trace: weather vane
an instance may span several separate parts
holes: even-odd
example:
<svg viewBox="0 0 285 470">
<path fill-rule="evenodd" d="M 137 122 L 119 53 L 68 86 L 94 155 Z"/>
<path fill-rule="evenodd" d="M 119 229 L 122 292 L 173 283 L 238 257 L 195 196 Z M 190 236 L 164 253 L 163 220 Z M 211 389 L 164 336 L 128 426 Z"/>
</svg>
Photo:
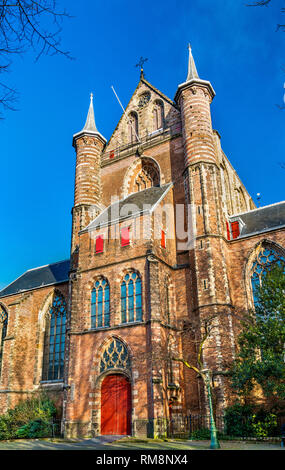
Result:
<svg viewBox="0 0 285 470">
<path fill-rule="evenodd" d="M 141 56 L 138 63 L 137 63 L 135 67 L 140 67 L 141 73 L 141 79 L 144 75 L 143 71 L 143 67 L 144 63 L 148 60 L 148 58 L 144 58 Z"/>
</svg>

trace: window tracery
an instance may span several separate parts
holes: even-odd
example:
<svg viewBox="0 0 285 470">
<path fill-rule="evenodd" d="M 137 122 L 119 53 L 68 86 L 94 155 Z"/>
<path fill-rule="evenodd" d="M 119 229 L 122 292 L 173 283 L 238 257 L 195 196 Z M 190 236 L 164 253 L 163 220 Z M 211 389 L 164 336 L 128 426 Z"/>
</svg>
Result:
<svg viewBox="0 0 285 470">
<path fill-rule="evenodd" d="M 112 338 L 112 340 L 107 344 L 101 357 L 100 368 L 100 373 L 110 369 L 121 369 L 130 370 L 130 358 L 126 347 L 120 340 L 116 338 Z"/>
<path fill-rule="evenodd" d="M 128 272 L 125 276 L 121 285 L 121 319 L 122 323 L 125 323 L 137 321 L 142 321 L 142 286 L 141 279 L 138 273 L 134 272 Z"/>
<path fill-rule="evenodd" d="M 91 294 L 91 328 L 106 327 L 110 327 L 110 289 L 108 281 L 104 277 L 97 279 Z"/>
<path fill-rule="evenodd" d="M 55 293 L 46 321 L 43 363 L 43 380 L 59 380 L 63 378 L 64 370 L 64 355 L 65 347 L 66 325 L 66 303 L 64 298 L 61 293 Z"/>
<path fill-rule="evenodd" d="M 135 190 L 138 192 L 151 187 L 155 186 L 159 186 L 159 174 L 157 170 L 153 165 L 149 164 L 143 164 L 143 165 L 135 180 Z"/>
<path fill-rule="evenodd" d="M 256 304 L 257 300 L 257 294 L 258 290 L 262 285 L 262 281 L 267 272 L 276 264 L 283 267 L 285 273 L 285 257 L 271 246 L 266 244 L 263 244 L 258 247 L 255 259 L 253 263 L 250 271 L 250 275 L 252 291 L 254 303 Z"/>
</svg>

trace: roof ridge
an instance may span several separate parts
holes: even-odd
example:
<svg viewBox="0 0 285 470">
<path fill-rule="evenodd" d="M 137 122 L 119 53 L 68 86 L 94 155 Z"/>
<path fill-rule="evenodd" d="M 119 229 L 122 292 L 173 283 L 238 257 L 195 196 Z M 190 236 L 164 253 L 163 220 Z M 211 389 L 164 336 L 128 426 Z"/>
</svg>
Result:
<svg viewBox="0 0 285 470">
<path fill-rule="evenodd" d="M 270 204 L 265 206 L 255 208 L 251 210 L 237 213 L 230 215 L 229 218 L 236 217 L 240 215 L 248 214 L 253 212 L 268 208 L 269 207 L 275 206 L 279 204 L 284 204 L 285 202 L 285 200 L 279 202 Z"/>
<path fill-rule="evenodd" d="M 108 211 L 113 205 L 122 203 L 132 196 L 136 196 L 143 193 L 147 191 L 154 190 L 154 189 L 161 190 L 162 188 L 162 193 L 159 198 L 159 202 L 161 200 L 168 191 L 173 185 L 173 183 L 172 182 L 159 186 L 154 186 L 150 188 L 147 188 L 141 191 L 135 192 L 128 195 L 125 198 L 117 200 L 110 204 L 99 214 L 84 228 L 80 231 L 80 233 L 89 232 L 87 231 L 94 229 L 92 228 L 96 228 L 96 220 L 102 217 L 105 212 L 108 216 Z M 124 218 L 128 218 L 132 217 L 137 214 L 141 214 L 145 212 L 145 210 L 140 210 L 134 214 L 129 215 Z M 103 225 L 108 224 L 114 220 L 108 220 L 107 222 L 103 222 L 102 221 Z M 158 201 L 155 201 L 152 205 L 152 207 L 156 205 Z M 147 209 L 151 211 L 153 207 L 149 209 Z M 120 216 L 118 220 L 122 219 Z"/>
<path fill-rule="evenodd" d="M 52 285 L 68 281 L 68 276 L 70 265 L 70 259 L 66 259 L 60 261 L 41 266 L 27 270 L 3 288 L 0 292 L 0 298 L 28 291 L 45 286 Z M 57 268 L 53 269 L 54 266 L 57 266 Z"/>
<path fill-rule="evenodd" d="M 22 275 L 26 273 L 27 272 L 34 271 L 32 270 L 40 269 L 45 267 L 52 266 L 56 264 L 64 263 L 65 262 L 70 261 L 70 258 L 67 258 L 67 259 L 56 262 L 51 263 L 44 265 L 33 268 L 31 268 L 25 271 Z"/>
</svg>

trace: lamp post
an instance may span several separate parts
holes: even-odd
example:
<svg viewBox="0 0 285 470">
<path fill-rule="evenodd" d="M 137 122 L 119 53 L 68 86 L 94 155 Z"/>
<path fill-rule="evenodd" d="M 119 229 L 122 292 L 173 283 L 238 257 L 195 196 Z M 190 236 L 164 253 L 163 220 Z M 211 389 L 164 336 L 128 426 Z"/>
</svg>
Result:
<svg viewBox="0 0 285 470">
<path fill-rule="evenodd" d="M 217 431 L 214 418 L 212 401 L 211 384 L 211 380 L 210 371 L 211 370 L 205 369 L 201 371 L 203 375 L 204 381 L 206 385 L 207 389 L 208 400 L 210 415 L 210 425 L 211 443 L 210 448 L 213 449 L 220 449 L 220 445 L 217 436 Z"/>
</svg>

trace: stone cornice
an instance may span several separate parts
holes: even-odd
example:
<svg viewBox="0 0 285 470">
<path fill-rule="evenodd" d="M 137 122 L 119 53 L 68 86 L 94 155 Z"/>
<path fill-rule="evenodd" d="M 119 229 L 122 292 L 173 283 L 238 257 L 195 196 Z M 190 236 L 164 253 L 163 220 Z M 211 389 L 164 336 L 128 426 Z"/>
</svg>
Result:
<svg viewBox="0 0 285 470">
<path fill-rule="evenodd" d="M 177 103 L 179 102 L 179 98 L 181 94 L 182 91 L 193 86 L 197 86 L 207 88 L 209 91 L 212 99 L 214 98 L 216 94 L 210 82 L 205 80 L 199 79 L 193 79 L 179 85 L 176 93 L 174 99 Z"/>
<path fill-rule="evenodd" d="M 73 139 L 72 144 L 74 148 L 77 140 L 82 137 L 87 136 L 97 138 L 102 141 L 103 144 L 105 145 L 107 141 L 103 135 L 98 132 L 96 132 L 85 130 L 83 130 L 73 135 Z"/>
</svg>

